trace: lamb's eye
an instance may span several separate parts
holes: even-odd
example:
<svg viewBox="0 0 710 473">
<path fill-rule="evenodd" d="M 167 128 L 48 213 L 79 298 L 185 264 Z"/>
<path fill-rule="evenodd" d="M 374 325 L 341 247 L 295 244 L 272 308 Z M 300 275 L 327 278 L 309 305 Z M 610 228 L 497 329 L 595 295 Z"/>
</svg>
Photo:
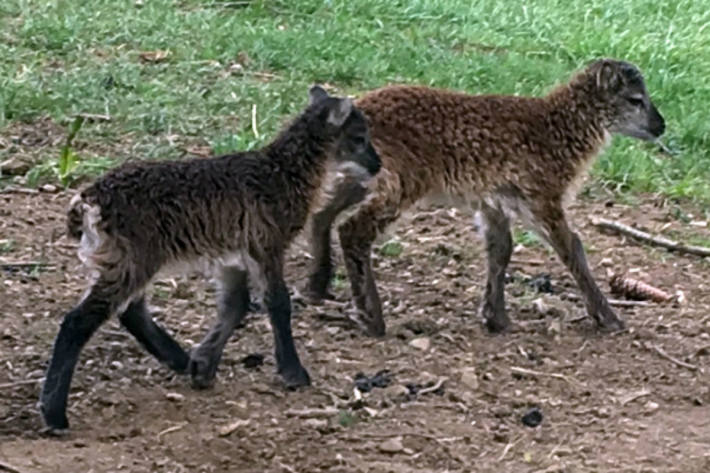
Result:
<svg viewBox="0 0 710 473">
<path fill-rule="evenodd" d="M 627 97 L 627 101 L 633 106 L 638 107 L 643 107 L 644 103 L 644 102 L 641 98 L 635 97 Z"/>
</svg>

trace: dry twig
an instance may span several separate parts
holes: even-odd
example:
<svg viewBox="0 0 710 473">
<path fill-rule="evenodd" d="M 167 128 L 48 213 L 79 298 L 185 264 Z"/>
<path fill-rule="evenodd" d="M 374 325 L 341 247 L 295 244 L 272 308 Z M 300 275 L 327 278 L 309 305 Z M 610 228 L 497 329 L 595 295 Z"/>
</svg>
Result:
<svg viewBox="0 0 710 473">
<path fill-rule="evenodd" d="M 546 262 L 542 260 L 538 259 L 527 259 L 511 258 L 510 261 L 511 264 L 517 264 L 535 266 L 540 266 L 545 264 Z"/>
<path fill-rule="evenodd" d="M 652 305 L 652 304 L 646 301 L 622 300 L 616 299 L 612 299 L 608 298 L 607 300 L 610 305 L 618 307 L 648 307 Z M 564 294 L 564 299 L 572 301 L 580 301 L 581 297 L 576 294 L 570 293 Z M 581 320 L 584 318 L 587 318 L 587 316 L 578 318 Z M 574 319 L 567 322 L 577 321 L 577 319 Z"/>
<path fill-rule="evenodd" d="M 421 390 L 417 391 L 417 395 L 421 395 L 436 391 L 442 387 L 443 383 L 449 378 L 443 377 L 442 377 L 433 385 L 429 387 L 420 389 Z"/>
<path fill-rule="evenodd" d="M 167 428 L 157 434 L 157 439 L 160 440 L 163 435 L 180 430 L 189 424 L 187 423 L 189 422 L 183 422 L 183 423 Z"/>
<path fill-rule="evenodd" d="M 40 378 L 38 378 L 23 380 L 12 382 L 1 384 L 0 385 L 0 389 L 12 388 L 15 387 L 23 385 L 34 384 L 44 381 L 44 377 Z"/>
<path fill-rule="evenodd" d="M 39 194 L 39 191 L 36 189 L 24 188 L 12 186 L 8 186 L 0 190 L 0 194 L 10 194 L 14 193 L 19 194 L 29 194 L 33 195 L 35 194 Z"/>
<path fill-rule="evenodd" d="M 42 268 L 53 267 L 54 265 L 49 264 L 36 261 L 30 261 L 26 262 L 0 262 L 0 268 L 4 269 L 27 268 L 31 268 L 38 267 Z"/>
<path fill-rule="evenodd" d="M 13 466 L 10 465 L 4 462 L 0 461 L 0 471 L 3 471 L 11 473 L 22 473 L 22 471 Z"/>
<path fill-rule="evenodd" d="M 286 415 L 290 417 L 311 418 L 326 417 L 330 417 L 334 416 L 338 414 L 338 409 L 334 407 L 327 407 L 323 408 L 316 408 L 294 409 L 290 409 L 285 412 Z"/>
<path fill-rule="evenodd" d="M 688 363 L 671 356 L 658 346 L 656 345 L 652 345 L 653 350 L 657 353 L 662 357 L 670 361 L 678 366 L 686 368 L 693 371 L 697 371 L 699 369 L 698 366 Z"/>
<path fill-rule="evenodd" d="M 542 372 L 525 368 L 514 366 L 510 368 L 512 374 L 533 376 L 534 377 L 549 377 L 564 380 L 569 384 L 576 387 L 581 387 L 582 385 L 580 382 L 568 376 L 564 375 L 560 373 L 550 373 Z"/>
<path fill-rule="evenodd" d="M 593 225 L 615 231 L 621 234 L 629 236 L 641 241 L 657 246 L 663 247 L 673 251 L 706 257 L 710 257 L 710 248 L 697 246 L 685 245 L 679 242 L 660 236 L 655 236 L 621 223 L 602 218 L 592 218 L 591 222 Z"/>
</svg>

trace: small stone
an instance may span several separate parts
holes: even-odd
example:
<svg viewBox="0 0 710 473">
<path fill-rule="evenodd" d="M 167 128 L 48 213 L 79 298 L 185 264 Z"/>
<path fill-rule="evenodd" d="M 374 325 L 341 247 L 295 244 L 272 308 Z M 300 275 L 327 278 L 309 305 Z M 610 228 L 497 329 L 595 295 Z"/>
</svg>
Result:
<svg viewBox="0 0 710 473">
<path fill-rule="evenodd" d="M 523 424 L 529 427 L 537 427 L 541 423 L 543 419 L 543 415 L 539 408 L 533 407 L 523 416 L 521 420 Z"/>
<path fill-rule="evenodd" d="M 179 393 L 171 392 L 165 395 L 166 399 L 170 400 L 170 401 L 179 403 L 185 400 L 185 396 Z"/>
<path fill-rule="evenodd" d="M 430 347 L 431 343 L 429 338 L 427 337 L 419 337 L 421 338 L 416 338 L 410 341 L 409 345 L 422 351 L 427 351 Z"/>
<path fill-rule="evenodd" d="M 473 391 L 477 390 L 479 386 L 479 382 L 478 377 L 474 368 L 467 368 L 462 370 L 460 379 L 461 383 L 469 389 Z"/>
<path fill-rule="evenodd" d="M 396 384 L 390 386 L 386 388 L 384 392 L 385 396 L 389 399 L 394 399 L 403 398 L 409 395 L 409 389 L 401 384 Z"/>
<path fill-rule="evenodd" d="M 402 452 L 404 448 L 401 437 L 396 437 L 379 444 L 378 448 L 381 452 L 388 453 L 392 454 Z"/>
<path fill-rule="evenodd" d="M 562 324 L 561 320 L 557 319 L 553 319 L 550 323 L 547 330 L 549 335 L 554 336 L 560 335 L 562 331 Z"/>
<path fill-rule="evenodd" d="M 328 419 L 323 419 L 311 418 L 303 421 L 303 424 L 308 427 L 310 427 L 316 429 L 323 429 L 328 427 Z"/>
<path fill-rule="evenodd" d="M 656 412 L 659 408 L 660 407 L 658 403 L 652 401 L 648 401 L 644 406 L 644 409 L 647 414 L 651 414 Z"/>
<path fill-rule="evenodd" d="M 542 299 L 544 298 L 538 298 L 534 300 L 533 299 L 532 304 L 533 308 L 536 313 L 542 315 L 546 315 L 550 310 L 550 306 Z"/>
<path fill-rule="evenodd" d="M 58 187 L 54 185 L 50 184 L 45 184 L 41 186 L 40 189 L 43 192 L 50 193 L 54 193 L 58 191 Z"/>
</svg>

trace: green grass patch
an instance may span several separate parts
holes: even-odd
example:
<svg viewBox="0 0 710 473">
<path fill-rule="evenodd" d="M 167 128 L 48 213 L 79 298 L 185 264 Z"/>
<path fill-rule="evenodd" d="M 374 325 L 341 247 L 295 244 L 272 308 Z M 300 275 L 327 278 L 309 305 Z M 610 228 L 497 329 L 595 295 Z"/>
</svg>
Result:
<svg viewBox="0 0 710 473">
<path fill-rule="evenodd" d="M 545 245 L 542 239 L 534 232 L 530 230 L 520 229 L 513 229 L 513 240 L 516 245 L 519 244 L 529 248 L 538 247 L 544 247 Z"/>
<path fill-rule="evenodd" d="M 378 250 L 379 254 L 383 256 L 392 258 L 396 258 L 400 256 L 404 250 L 404 245 L 399 240 L 393 239 L 384 243 L 380 246 Z"/>
<path fill-rule="evenodd" d="M 14 240 L 12 239 L 0 239 L 0 254 L 4 254 L 12 252 L 15 248 L 16 245 Z"/>
<path fill-rule="evenodd" d="M 218 153 L 256 147 L 270 139 L 286 120 L 305 105 L 308 85 L 324 81 L 347 93 L 359 93 L 391 82 L 417 83 L 481 93 L 542 94 L 588 62 L 602 56 L 621 58 L 637 63 L 645 73 L 650 92 L 667 121 L 666 145 L 674 151 L 673 157 L 660 154 L 655 146 L 617 138 L 592 171 L 598 180 L 616 191 L 659 192 L 674 197 L 710 202 L 710 128 L 706 117 L 710 104 L 710 12 L 706 3 L 692 0 L 627 1 L 535 0 L 521 3 L 461 0 L 356 1 L 328 0 L 226 2 L 205 0 L 98 0 L 91 2 L 75 0 L 7 0 L 0 5 L 0 138 L 9 125 L 47 115 L 59 123 L 69 123 L 78 113 L 106 114 L 112 120 L 83 124 L 81 139 L 112 148 L 111 162 L 134 158 L 162 158 L 182 156 L 175 137 L 204 139 Z M 251 110 L 256 105 L 258 136 L 251 128 Z M 170 52 L 156 61 L 155 51 Z M 56 160 L 59 150 L 46 158 Z"/>
</svg>

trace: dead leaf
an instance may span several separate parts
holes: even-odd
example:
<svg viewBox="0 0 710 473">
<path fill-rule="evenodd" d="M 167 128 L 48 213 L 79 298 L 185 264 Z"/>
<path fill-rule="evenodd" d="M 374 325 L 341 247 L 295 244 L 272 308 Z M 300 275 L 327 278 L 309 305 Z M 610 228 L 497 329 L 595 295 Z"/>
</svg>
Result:
<svg viewBox="0 0 710 473">
<path fill-rule="evenodd" d="M 146 51 L 139 53 L 140 59 L 146 62 L 151 62 L 155 63 L 160 62 L 168 58 L 172 53 L 168 50 L 157 50 L 155 51 Z"/>
</svg>

